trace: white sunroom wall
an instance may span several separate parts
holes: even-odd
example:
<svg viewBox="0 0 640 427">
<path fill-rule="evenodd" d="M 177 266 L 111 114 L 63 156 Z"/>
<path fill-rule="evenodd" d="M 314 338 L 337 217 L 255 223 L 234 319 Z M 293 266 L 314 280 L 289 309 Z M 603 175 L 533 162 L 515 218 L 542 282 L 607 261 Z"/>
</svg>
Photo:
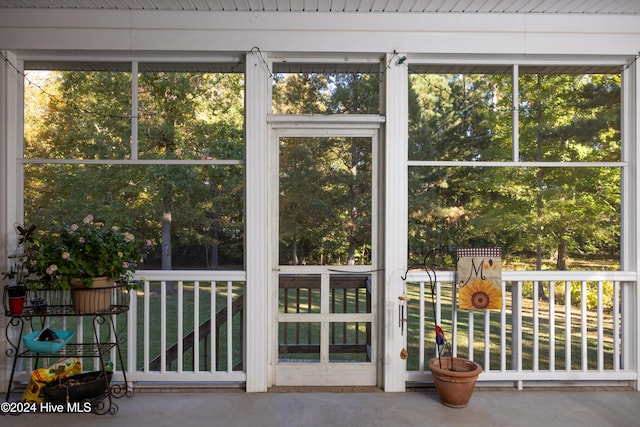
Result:
<svg viewBox="0 0 640 427">
<path fill-rule="evenodd" d="M 103 10 L 5 10 L 0 15 L 0 49 L 7 58 L 17 61 L 25 59 L 75 60 L 79 59 L 104 60 L 138 56 L 158 58 L 202 58 L 220 52 L 251 52 L 257 47 L 267 59 L 270 54 L 313 57 L 317 59 L 340 56 L 347 60 L 362 55 L 379 55 L 383 61 L 393 57 L 393 52 L 403 52 L 409 61 L 461 63 L 517 63 L 522 60 L 537 63 L 565 62 L 623 64 L 635 60 L 640 44 L 640 18 L 628 16 L 476 14 L 299 13 L 125 11 Z M 15 172 L 15 149 L 21 130 L 16 99 L 20 87 L 10 67 L 4 62 L 0 69 L 0 151 L 5 162 L 0 175 L 0 196 L 3 200 L 0 215 L 0 233 L 5 253 L 12 245 L 13 225 L 18 218 Z M 634 172 L 625 184 L 627 205 L 623 207 L 626 231 L 623 252 L 636 247 L 639 240 L 637 222 L 638 179 Z M 635 147 L 638 119 L 638 67 L 633 66 L 629 77 L 633 86 L 625 105 L 630 106 L 624 118 L 626 144 Z M 268 106 L 263 102 L 253 111 L 247 106 L 247 148 L 256 147 L 264 137 L 265 123 L 259 116 L 268 112 Z M 267 386 L 266 376 L 260 370 L 266 362 L 265 358 L 255 357 L 248 360 L 247 390 L 264 391 Z M 268 235 L 247 239 L 247 255 L 263 253 Z M 267 261 L 254 264 L 248 261 L 247 280 L 269 274 Z M 640 324 L 637 314 L 633 313 L 634 319 L 630 331 L 636 336 L 635 353 L 630 355 L 638 366 Z M 250 89 L 266 91 L 259 71 L 253 84 L 248 76 L 247 99 L 252 100 Z M 265 294 L 247 292 L 247 308 L 261 306 Z M 634 272 L 639 262 L 637 251 L 630 251 L 634 256 L 626 258 L 625 269 Z M 407 165 L 387 164 L 387 173 L 398 178 Z M 259 212 L 268 201 L 256 198 L 246 212 Z M 387 204 L 387 218 L 406 211 L 396 204 Z M 401 361 L 383 363 L 385 372 L 399 372 Z M 261 68 L 263 59 L 254 55 L 247 60 L 247 66 Z M 390 376 L 387 390 L 401 391 L 404 386 Z M 248 175 L 247 188 L 258 185 L 262 174 Z M 0 382 L 6 382 L 6 357 L 0 359 Z M 397 256 L 387 268 L 402 271 L 401 258 Z M 247 230 L 262 226 L 257 219 L 247 218 Z M 628 160 L 635 166 L 639 162 L 637 151 L 633 149 Z M 267 313 L 255 313 L 254 322 L 263 321 Z M 640 303 L 640 297 L 637 292 L 631 296 L 636 308 Z M 386 111 L 387 120 L 399 120 L 392 111 Z M 268 344 L 260 339 L 255 351 Z M 405 73 L 394 73 L 397 79 L 407 78 Z M 260 160 L 247 156 L 247 163 Z M 387 99 L 387 105 L 393 106 L 394 101 Z"/>
</svg>

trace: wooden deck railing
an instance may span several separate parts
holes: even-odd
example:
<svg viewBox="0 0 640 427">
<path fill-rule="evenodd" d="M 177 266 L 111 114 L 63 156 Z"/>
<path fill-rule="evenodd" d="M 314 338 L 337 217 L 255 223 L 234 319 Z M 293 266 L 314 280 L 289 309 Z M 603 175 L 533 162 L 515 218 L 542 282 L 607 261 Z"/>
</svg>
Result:
<svg viewBox="0 0 640 427">
<path fill-rule="evenodd" d="M 371 313 L 370 275 L 365 274 L 333 274 L 330 279 L 329 308 L 330 313 Z M 320 277 L 312 275 L 281 275 L 279 281 L 281 308 L 281 313 L 286 314 L 293 313 L 318 312 L 320 301 Z M 370 352 L 371 336 L 371 323 L 365 323 L 362 329 L 358 321 L 351 327 L 346 322 L 330 324 L 331 338 L 329 349 L 329 354 L 366 354 Z M 320 345 L 313 333 L 311 323 L 291 322 L 293 323 L 283 323 L 279 345 L 279 354 L 285 354 L 291 357 L 297 354 L 320 354 Z"/>
</svg>

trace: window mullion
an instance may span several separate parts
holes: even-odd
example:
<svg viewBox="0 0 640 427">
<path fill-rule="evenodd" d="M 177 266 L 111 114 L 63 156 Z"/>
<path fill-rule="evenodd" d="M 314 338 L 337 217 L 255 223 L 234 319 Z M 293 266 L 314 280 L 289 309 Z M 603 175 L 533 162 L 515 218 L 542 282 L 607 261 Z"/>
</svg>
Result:
<svg viewBox="0 0 640 427">
<path fill-rule="evenodd" d="M 138 119 L 139 121 L 138 112 L 138 62 L 133 60 L 131 69 L 132 73 L 131 96 L 131 142 L 130 146 L 131 152 L 131 160 L 138 160 Z"/>
<path fill-rule="evenodd" d="M 512 88 L 512 158 L 513 162 L 517 162 L 519 159 L 519 110 L 518 106 L 519 98 L 519 65 L 514 63 L 512 71 L 513 75 Z"/>
</svg>

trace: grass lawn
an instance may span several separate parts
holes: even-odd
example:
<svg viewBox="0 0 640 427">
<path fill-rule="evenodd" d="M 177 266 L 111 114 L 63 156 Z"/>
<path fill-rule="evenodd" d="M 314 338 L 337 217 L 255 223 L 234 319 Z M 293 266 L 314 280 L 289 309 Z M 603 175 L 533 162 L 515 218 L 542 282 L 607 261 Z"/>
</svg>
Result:
<svg viewBox="0 0 640 427">
<path fill-rule="evenodd" d="M 491 310 L 487 319 L 484 311 L 470 312 L 466 310 L 457 310 L 458 355 L 468 357 L 468 334 L 469 316 L 473 316 L 474 334 L 474 359 L 482 362 L 484 358 L 485 336 L 485 322 L 489 321 L 490 345 L 490 369 L 499 370 L 501 365 L 501 337 L 502 327 L 506 328 L 506 368 L 512 370 L 515 366 L 512 358 L 514 354 L 512 334 L 513 329 L 512 316 L 512 293 L 508 287 L 505 297 L 506 305 L 505 325 L 501 325 L 501 312 Z M 566 370 L 565 352 L 567 346 L 571 346 L 571 370 L 582 369 L 582 360 L 581 313 L 579 308 L 571 307 L 571 342 L 565 342 L 565 305 L 556 303 L 554 307 L 554 336 L 555 370 Z M 408 370 L 418 370 L 419 341 L 418 305 L 419 293 L 418 286 L 409 284 L 408 294 L 411 299 L 409 303 L 408 340 Z M 534 306 L 531 298 L 523 297 L 522 306 L 522 369 L 529 370 L 534 369 Z M 538 369 L 543 370 L 550 369 L 550 355 L 549 302 L 538 301 Z M 430 290 L 425 290 L 425 363 L 436 354 L 435 344 L 434 317 L 431 300 Z M 587 310 L 587 369 L 596 369 L 598 344 L 597 329 L 597 315 L 595 311 Z M 603 318 L 603 369 L 613 369 L 613 315 L 604 313 Z M 442 319 L 441 326 L 445 332 L 447 340 L 451 341 L 451 294 L 449 286 L 443 286 L 442 297 Z M 612 298 L 610 294 L 605 299 Z"/>
</svg>

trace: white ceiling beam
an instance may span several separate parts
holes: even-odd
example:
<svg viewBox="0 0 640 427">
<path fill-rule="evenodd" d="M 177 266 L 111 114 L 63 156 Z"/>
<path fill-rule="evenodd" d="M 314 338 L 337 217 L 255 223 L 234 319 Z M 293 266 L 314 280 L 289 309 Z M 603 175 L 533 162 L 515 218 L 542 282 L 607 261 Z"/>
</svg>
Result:
<svg viewBox="0 0 640 427">
<path fill-rule="evenodd" d="M 620 16 L 517 14 L 470 14 L 359 13 L 193 12 L 86 10 L 8 10 L 0 15 L 0 49 L 60 49 L 146 51 L 196 50 L 207 51 L 249 51 L 254 45 L 265 51 L 330 52 L 384 52 L 399 51 L 429 53 L 563 54 L 636 55 L 640 44 L 640 17 Z"/>
</svg>

